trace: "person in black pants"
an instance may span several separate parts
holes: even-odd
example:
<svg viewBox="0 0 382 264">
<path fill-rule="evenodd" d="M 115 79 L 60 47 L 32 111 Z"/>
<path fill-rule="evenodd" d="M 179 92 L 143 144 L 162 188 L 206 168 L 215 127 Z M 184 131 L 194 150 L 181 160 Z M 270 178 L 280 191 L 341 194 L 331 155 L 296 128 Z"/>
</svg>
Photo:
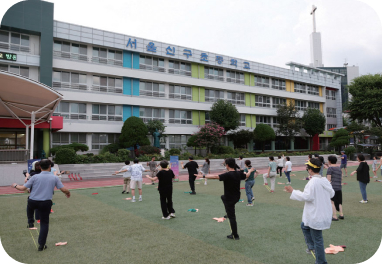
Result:
<svg viewBox="0 0 382 264">
<path fill-rule="evenodd" d="M 158 185 L 158 189 L 160 196 L 161 207 L 163 216 L 162 219 L 167 219 L 175 218 L 175 211 L 173 207 L 172 196 L 173 189 L 173 185 L 172 181 L 175 177 L 175 176 L 172 170 L 168 168 L 169 163 L 165 160 L 161 161 L 160 164 L 161 170 L 157 173 L 156 177 L 151 177 L 147 174 L 146 177 L 153 181 L 154 181 L 158 179 L 159 181 Z"/>
<path fill-rule="evenodd" d="M 182 169 L 188 168 L 189 178 L 189 183 L 191 190 L 191 195 L 195 195 L 196 194 L 195 189 L 195 182 L 196 176 L 194 175 L 199 173 L 198 172 L 199 165 L 194 161 L 192 156 L 189 157 L 189 162 L 187 162 L 184 166 L 182 161 L 181 163 Z"/>
<path fill-rule="evenodd" d="M 64 187 L 59 178 L 55 176 L 50 172 L 51 166 L 51 161 L 46 159 L 40 161 L 41 173 L 37 176 L 31 178 L 24 186 L 18 185 L 15 183 L 11 185 L 18 190 L 24 191 L 28 188 L 32 189 L 28 201 L 27 210 L 28 224 L 28 228 L 34 227 L 34 222 L 33 215 L 35 210 L 38 209 L 40 216 L 40 221 L 41 227 L 39 236 L 38 241 L 39 244 L 38 251 L 41 251 L 47 248 L 46 243 L 48 233 L 49 229 L 49 216 L 52 204 L 52 197 L 55 187 L 65 193 L 66 197 L 70 198 L 70 191 Z"/>
<path fill-rule="evenodd" d="M 239 240 L 239 236 L 237 230 L 237 225 L 235 211 L 235 207 L 236 203 L 240 200 L 240 184 L 241 180 L 245 180 L 247 178 L 243 171 L 238 170 L 238 171 L 235 170 L 236 164 L 235 159 L 229 158 L 225 160 L 226 169 L 229 171 L 218 176 L 214 175 L 206 175 L 206 178 L 213 179 L 218 179 L 224 183 L 224 195 L 221 196 L 227 215 L 224 217 L 227 218 L 228 217 L 230 223 L 231 229 L 231 234 L 226 237 L 230 239 Z M 254 171 L 254 167 L 248 171 L 250 172 Z M 250 173 L 248 173 L 249 178 Z"/>
</svg>

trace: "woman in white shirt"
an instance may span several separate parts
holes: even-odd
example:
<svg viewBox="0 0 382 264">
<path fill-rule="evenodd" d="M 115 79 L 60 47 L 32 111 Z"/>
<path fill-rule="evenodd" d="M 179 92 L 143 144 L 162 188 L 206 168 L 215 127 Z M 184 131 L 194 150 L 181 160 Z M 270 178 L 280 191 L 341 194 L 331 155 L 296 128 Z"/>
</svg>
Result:
<svg viewBox="0 0 382 264">
<path fill-rule="evenodd" d="M 281 179 L 282 175 L 282 170 L 284 166 L 283 162 L 284 160 L 284 155 L 281 156 L 283 157 L 279 156 L 278 157 L 278 158 L 276 162 L 277 162 L 277 174 L 279 173 Z"/>
<path fill-rule="evenodd" d="M 287 184 L 291 184 L 290 175 L 290 174 L 292 170 L 292 164 L 290 160 L 290 157 L 286 157 L 286 161 L 287 160 L 285 164 L 285 170 L 284 172 L 288 180 Z"/>
</svg>

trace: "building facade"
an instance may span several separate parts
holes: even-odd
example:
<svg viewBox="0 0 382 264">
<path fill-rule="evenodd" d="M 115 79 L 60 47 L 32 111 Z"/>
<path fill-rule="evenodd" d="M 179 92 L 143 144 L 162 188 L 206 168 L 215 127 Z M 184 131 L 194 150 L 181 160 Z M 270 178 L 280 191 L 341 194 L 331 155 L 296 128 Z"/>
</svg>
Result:
<svg viewBox="0 0 382 264">
<path fill-rule="evenodd" d="M 18 73 L 47 84 L 64 95 L 64 99 L 57 108 L 55 114 L 64 118 L 63 129 L 51 134 L 50 142 L 52 146 L 77 142 L 87 144 L 91 152 L 97 152 L 108 144 L 116 142 L 124 121 L 131 116 L 137 116 L 145 122 L 155 119 L 161 120 L 166 126 L 167 140 L 160 143 L 163 148 L 185 147 L 189 136 L 197 131 L 198 127 L 210 122 L 209 111 L 213 103 L 220 98 L 234 103 L 240 113 L 240 127 L 253 130 L 259 122 L 267 124 L 273 127 L 277 127 L 276 107 L 283 102 L 293 102 L 300 111 L 310 107 L 319 109 L 327 116 L 327 128 L 342 126 L 342 104 L 339 92 L 341 88 L 341 74 L 292 62 L 288 63 L 289 68 L 283 68 L 215 53 L 82 26 L 53 20 L 53 4 L 42 1 L 23 1 L 10 8 L 3 18 L 0 33 L 0 51 L 12 52 L 17 55 L 17 61 L 0 61 L 0 69 Z M 289 145 L 289 150 L 303 150 L 309 148 L 309 141 L 297 136 L 297 140 Z M 267 145 L 268 150 L 285 150 L 283 140 L 279 137 Z M 35 12 L 36 18 L 30 19 L 32 8 L 40 8 L 41 12 Z M 252 151 L 256 146 L 251 143 L 248 147 Z M 24 19 L 24 23 L 19 23 L 20 16 Z M 46 20 L 41 24 L 42 16 Z M 29 17 L 30 23 L 25 22 Z"/>
</svg>

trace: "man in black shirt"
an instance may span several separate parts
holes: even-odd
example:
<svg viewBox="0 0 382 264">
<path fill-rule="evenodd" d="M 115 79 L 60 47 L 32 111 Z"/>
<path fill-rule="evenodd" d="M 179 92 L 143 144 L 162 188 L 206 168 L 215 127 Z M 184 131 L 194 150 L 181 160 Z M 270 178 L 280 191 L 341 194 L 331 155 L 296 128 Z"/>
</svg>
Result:
<svg viewBox="0 0 382 264">
<path fill-rule="evenodd" d="M 167 219 L 175 218 L 175 211 L 173 208 L 172 198 L 173 186 L 172 180 L 176 177 L 175 176 L 172 170 L 168 168 L 169 163 L 164 160 L 160 162 L 160 166 L 161 168 L 159 172 L 157 173 L 156 177 L 151 177 L 148 175 L 145 176 L 154 182 L 157 178 L 159 181 L 158 186 L 158 190 L 160 195 L 161 207 L 163 215 L 162 219 Z"/>
<path fill-rule="evenodd" d="M 235 211 L 235 204 L 239 201 L 241 193 L 240 192 L 240 181 L 246 179 L 254 169 L 253 168 L 248 172 L 247 177 L 241 170 L 235 171 L 236 163 L 234 158 L 229 158 L 225 160 L 226 169 L 229 171 L 220 175 L 207 175 L 204 177 L 211 179 L 218 179 L 224 183 L 224 195 L 221 196 L 230 224 L 232 233 L 226 237 L 230 239 L 239 240 L 239 236 L 237 232 L 237 225 Z"/>
<path fill-rule="evenodd" d="M 189 157 L 189 162 L 187 162 L 184 166 L 182 161 L 181 163 L 182 169 L 188 168 L 189 178 L 189 184 L 192 192 L 189 194 L 194 195 L 196 194 L 195 189 L 195 181 L 196 177 L 195 174 L 198 174 L 198 171 L 197 171 L 199 167 L 197 163 L 194 161 L 192 156 Z"/>
</svg>

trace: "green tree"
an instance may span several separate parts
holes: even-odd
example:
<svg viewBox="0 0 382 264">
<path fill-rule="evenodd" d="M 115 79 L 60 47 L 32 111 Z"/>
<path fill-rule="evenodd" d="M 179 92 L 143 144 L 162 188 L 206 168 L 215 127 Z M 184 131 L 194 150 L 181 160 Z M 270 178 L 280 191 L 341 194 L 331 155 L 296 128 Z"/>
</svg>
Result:
<svg viewBox="0 0 382 264">
<path fill-rule="evenodd" d="M 140 118 L 133 116 L 131 117 L 130 117 L 125 121 L 121 131 L 121 135 L 119 137 L 119 144 L 124 147 L 126 148 L 130 147 L 134 147 L 134 150 L 137 149 L 137 145 L 143 146 L 146 145 L 150 145 L 150 141 L 147 137 L 148 132 L 148 128 L 147 127 Z"/>
<path fill-rule="evenodd" d="M 187 145 L 189 147 L 194 147 L 195 153 L 194 155 L 196 156 L 196 149 L 198 146 L 199 145 L 195 142 L 197 138 L 197 134 L 192 135 L 188 140 Z"/>
<path fill-rule="evenodd" d="M 356 121 L 352 121 L 351 123 L 346 126 L 346 130 L 354 137 L 354 146 L 357 147 L 357 139 L 359 138 L 363 138 L 365 131 L 369 130 L 369 128 L 363 124 Z"/>
<path fill-rule="evenodd" d="M 311 143 L 314 135 L 323 133 L 325 129 L 326 119 L 324 114 L 319 111 L 321 110 L 312 108 L 307 108 L 305 111 L 303 116 L 301 120 L 302 122 L 302 128 L 304 128 L 307 134 L 311 136 L 310 143 L 310 148 L 312 149 L 313 144 Z"/>
<path fill-rule="evenodd" d="M 264 152 L 265 146 L 265 142 L 267 141 L 274 140 L 276 136 L 274 131 L 272 127 L 268 125 L 264 124 L 257 124 L 255 129 L 254 130 L 254 140 L 262 144 L 262 152 Z"/>
<path fill-rule="evenodd" d="M 148 132 L 151 136 L 156 130 L 157 129 L 162 135 L 165 131 L 166 126 L 159 120 L 149 120 L 146 125 L 148 130 Z"/>
<path fill-rule="evenodd" d="M 354 79 L 353 80 L 349 86 L 348 84 L 349 91 L 352 96 L 351 100 L 349 103 L 348 108 L 350 111 L 350 116 L 352 120 L 358 120 L 360 123 L 364 120 L 368 120 L 376 127 L 382 127 L 382 99 L 382 74 L 377 74 L 373 75 L 369 74 L 370 75 L 364 75 Z"/>
<path fill-rule="evenodd" d="M 233 142 L 235 148 L 238 148 L 250 142 L 254 137 L 253 131 L 251 131 L 244 129 L 240 129 L 242 130 L 235 131 L 228 134 L 228 139 Z"/>
<path fill-rule="evenodd" d="M 215 123 L 210 123 L 200 128 L 199 132 L 196 134 L 197 138 L 196 137 L 195 142 L 198 146 L 202 147 L 206 147 L 207 151 L 208 154 L 210 149 L 210 148 L 219 144 L 220 140 L 225 133 L 224 128 Z"/>
<path fill-rule="evenodd" d="M 277 135 L 283 136 L 286 148 L 286 152 L 288 150 L 288 146 L 290 141 L 294 141 L 295 137 L 296 134 L 300 132 L 301 128 L 301 118 L 299 112 L 295 107 L 294 103 L 289 103 L 291 104 L 284 104 L 280 105 L 277 109 L 277 119 L 278 123 L 277 128 L 277 132 L 276 130 Z"/>
<path fill-rule="evenodd" d="M 349 144 L 349 132 L 345 129 L 338 129 L 340 130 L 336 131 L 330 143 L 330 147 L 331 146 L 336 148 L 337 146 L 339 151 L 340 150 L 342 146 Z"/>
<path fill-rule="evenodd" d="M 223 127 L 226 132 L 230 130 L 233 130 L 239 127 L 240 123 L 240 115 L 235 105 L 225 100 L 218 100 L 213 104 L 209 113 L 211 121 L 212 121 L 218 124 Z"/>
</svg>

